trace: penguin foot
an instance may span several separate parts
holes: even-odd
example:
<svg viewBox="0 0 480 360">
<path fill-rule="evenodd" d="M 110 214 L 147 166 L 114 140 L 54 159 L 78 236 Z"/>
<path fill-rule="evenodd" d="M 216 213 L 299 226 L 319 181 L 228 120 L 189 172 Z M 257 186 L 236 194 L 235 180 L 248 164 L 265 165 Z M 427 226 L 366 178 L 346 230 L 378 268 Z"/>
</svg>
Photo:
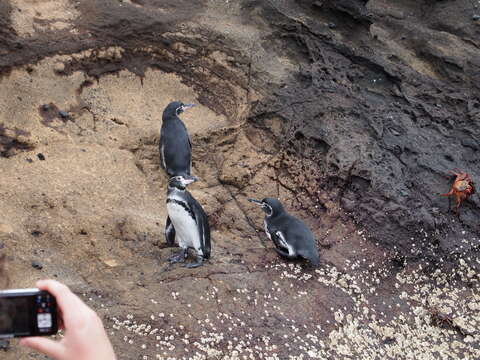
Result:
<svg viewBox="0 0 480 360">
<path fill-rule="evenodd" d="M 185 262 L 185 259 L 187 254 L 186 250 L 184 250 L 182 249 L 181 251 L 174 254 L 168 258 L 168 260 L 170 263 L 174 263 Z"/>
<path fill-rule="evenodd" d="M 203 265 L 203 257 L 198 257 L 196 262 L 192 263 L 189 263 L 185 265 L 185 267 L 190 269 L 199 267 Z"/>
</svg>

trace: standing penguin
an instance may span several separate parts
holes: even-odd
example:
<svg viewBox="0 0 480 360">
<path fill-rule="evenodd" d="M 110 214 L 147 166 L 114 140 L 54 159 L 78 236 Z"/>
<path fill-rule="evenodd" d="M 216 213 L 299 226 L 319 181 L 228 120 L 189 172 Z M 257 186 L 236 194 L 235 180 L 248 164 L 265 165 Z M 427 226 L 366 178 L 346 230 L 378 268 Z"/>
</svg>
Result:
<svg viewBox="0 0 480 360">
<path fill-rule="evenodd" d="M 248 199 L 249 201 L 261 206 L 266 215 L 264 222 L 265 231 L 269 239 L 273 241 L 277 253 L 284 258 L 293 259 L 299 257 L 307 259 L 314 266 L 318 266 L 320 262 L 317 246 L 314 236 L 308 227 L 300 220 L 288 214 L 279 200 L 272 198 L 266 198 L 261 201 L 253 199 Z"/>
<path fill-rule="evenodd" d="M 162 166 L 170 177 L 178 175 L 190 175 L 191 171 L 191 142 L 185 125 L 178 116 L 185 110 L 196 105 L 192 104 L 184 104 L 178 101 L 170 103 L 165 109 L 162 116 L 162 124 L 160 136 L 160 142 L 159 146 L 161 162 Z"/>
<path fill-rule="evenodd" d="M 184 262 L 188 255 L 188 249 L 193 248 L 196 252 L 196 262 L 185 266 L 189 268 L 194 268 L 202 265 L 204 259 L 209 259 L 211 251 L 210 230 L 207 215 L 201 206 L 186 189 L 186 186 L 198 180 L 195 176 L 185 175 L 180 175 L 171 178 L 168 185 L 167 198 L 167 209 L 168 215 L 165 233 L 166 239 L 168 244 L 173 245 L 175 238 L 176 238 L 181 249 L 181 251 L 170 257 L 169 261 L 173 263 L 180 262 Z"/>
</svg>

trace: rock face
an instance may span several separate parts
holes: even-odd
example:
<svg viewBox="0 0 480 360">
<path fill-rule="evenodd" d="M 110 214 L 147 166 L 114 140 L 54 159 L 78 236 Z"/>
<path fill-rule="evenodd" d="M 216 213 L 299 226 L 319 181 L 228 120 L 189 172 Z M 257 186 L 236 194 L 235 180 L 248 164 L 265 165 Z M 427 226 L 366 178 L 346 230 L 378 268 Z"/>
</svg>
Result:
<svg viewBox="0 0 480 360">
<path fill-rule="evenodd" d="M 296 148 L 300 154 L 305 147 L 312 150 L 308 156 L 315 164 L 315 187 L 326 192 L 379 240 L 390 247 L 396 245 L 406 254 L 420 233 L 431 233 L 431 240 L 440 243 L 435 253 L 448 251 L 460 245 L 457 234 L 463 230 L 471 237 L 478 236 L 479 198 L 473 196 L 457 218 L 448 211 L 448 200 L 437 195 L 448 190 L 453 178 L 447 171 L 453 168 L 460 168 L 478 178 L 479 122 L 480 110 L 478 81 L 480 61 L 478 50 L 479 26 L 470 19 L 474 9 L 459 2 L 412 2 L 391 4 L 385 1 L 302 1 L 293 6 L 272 8 L 265 11 L 290 45 L 284 47 L 296 49 L 302 65 L 297 81 L 277 91 L 276 104 L 259 109 L 253 119 L 260 122 L 269 117 L 281 116 L 288 125 L 289 133 L 281 140 L 284 146 Z M 448 14 L 458 14 L 453 22 Z M 335 28 L 328 27 L 329 22 L 336 24 Z"/>
<path fill-rule="evenodd" d="M 448 209 L 448 200 L 438 194 L 447 192 L 453 180 L 447 171 L 457 167 L 479 180 L 480 122 L 480 23 L 473 17 L 479 10 L 472 2 L 452 1 L 321 0 L 317 1 L 190 1 L 116 0 L 54 1 L 6 0 L 0 3 L 0 252 L 7 254 L 10 287 L 31 287 L 37 278 L 54 277 L 68 284 L 101 314 L 117 351 L 127 359 L 179 359 L 300 358 L 400 358 L 465 357 L 478 358 L 479 324 L 478 260 L 480 204 L 477 193 L 462 205 L 458 216 Z M 211 262 L 196 271 L 165 265 L 172 250 L 164 247 L 166 177 L 159 165 L 158 141 L 162 109 L 173 99 L 200 104 L 182 115 L 193 140 L 193 173 L 202 179 L 190 189 L 209 215 L 214 242 Z M 279 197 L 290 212 L 302 218 L 316 234 L 323 264 L 317 271 L 278 259 L 262 231 L 263 214 L 245 198 Z M 10 345 L 5 359 L 42 358 Z"/>
</svg>

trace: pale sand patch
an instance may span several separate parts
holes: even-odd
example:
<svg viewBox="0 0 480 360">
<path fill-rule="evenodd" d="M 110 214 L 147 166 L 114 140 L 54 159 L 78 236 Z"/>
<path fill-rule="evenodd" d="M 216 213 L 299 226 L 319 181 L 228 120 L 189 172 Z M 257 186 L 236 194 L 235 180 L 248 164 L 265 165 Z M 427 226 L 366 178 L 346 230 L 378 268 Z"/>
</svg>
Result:
<svg viewBox="0 0 480 360">
<path fill-rule="evenodd" d="M 79 16 L 78 12 L 70 1 L 66 0 L 12 0 L 11 3 L 13 7 L 12 16 L 12 25 L 18 34 L 25 37 L 33 35 L 38 31 L 48 31 L 65 29 L 71 27 L 71 22 Z"/>
</svg>

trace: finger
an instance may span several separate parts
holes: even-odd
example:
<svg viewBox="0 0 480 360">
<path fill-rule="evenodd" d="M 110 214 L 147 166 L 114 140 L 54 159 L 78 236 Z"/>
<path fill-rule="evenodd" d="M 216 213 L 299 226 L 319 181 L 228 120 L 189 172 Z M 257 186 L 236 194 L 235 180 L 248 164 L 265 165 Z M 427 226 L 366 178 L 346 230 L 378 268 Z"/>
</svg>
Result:
<svg viewBox="0 0 480 360">
<path fill-rule="evenodd" d="M 36 284 L 39 289 L 49 291 L 54 296 L 61 311 L 63 322 L 67 328 L 70 324 L 74 324 L 84 317 L 83 312 L 89 309 L 78 296 L 75 295 L 66 285 L 54 280 L 41 280 Z"/>
<path fill-rule="evenodd" d="M 60 330 L 64 330 L 65 328 L 64 322 L 63 319 L 63 314 L 60 308 L 57 308 L 57 319 L 58 329 Z"/>
<path fill-rule="evenodd" d="M 65 328 L 64 322 L 63 319 L 63 314 L 61 309 L 58 305 L 57 308 L 57 313 L 56 311 L 57 318 L 57 322 L 58 330 L 64 330 Z"/>
<path fill-rule="evenodd" d="M 64 359 L 64 355 L 65 351 L 63 345 L 56 341 L 51 340 L 47 338 L 37 337 L 28 337 L 20 340 L 20 345 L 26 347 L 30 348 L 36 351 L 44 354 L 50 357 L 55 359 L 60 360 Z"/>
</svg>

